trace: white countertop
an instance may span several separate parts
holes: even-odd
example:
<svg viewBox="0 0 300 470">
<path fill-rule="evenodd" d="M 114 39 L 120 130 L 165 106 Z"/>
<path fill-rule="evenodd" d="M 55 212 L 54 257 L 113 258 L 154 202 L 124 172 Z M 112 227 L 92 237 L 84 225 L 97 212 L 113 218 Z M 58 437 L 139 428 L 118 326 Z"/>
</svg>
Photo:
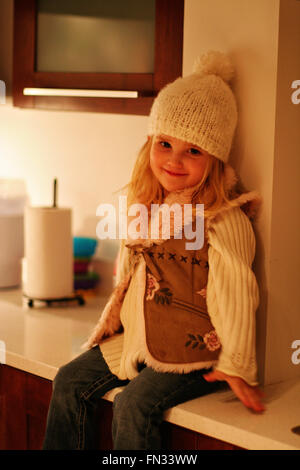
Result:
<svg viewBox="0 0 300 470">
<path fill-rule="evenodd" d="M 89 296 L 84 306 L 80 306 L 74 301 L 69 305 L 47 306 L 43 302 L 31 309 L 27 307 L 21 289 L 0 289 L 0 340 L 5 344 L 6 354 L 5 361 L 7 365 L 20 369 L 47 379 L 53 380 L 59 367 L 83 352 L 80 348 L 93 328 L 107 300 L 107 296 Z M 167 421 L 250 450 L 300 450 L 300 436 L 292 432 L 291 428 L 300 426 L 300 379 L 270 385 L 264 388 L 266 411 L 262 414 L 256 414 L 246 409 L 230 390 L 223 390 L 179 405 L 167 411 L 164 417 Z M 104 396 L 111 401 L 119 389 L 115 389 Z"/>
</svg>

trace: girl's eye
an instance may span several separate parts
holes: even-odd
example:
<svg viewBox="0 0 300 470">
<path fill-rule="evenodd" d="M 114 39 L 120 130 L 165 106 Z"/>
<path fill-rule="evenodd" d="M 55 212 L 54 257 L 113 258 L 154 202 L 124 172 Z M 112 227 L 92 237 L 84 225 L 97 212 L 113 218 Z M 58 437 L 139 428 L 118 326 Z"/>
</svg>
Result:
<svg viewBox="0 0 300 470">
<path fill-rule="evenodd" d="M 165 148 L 171 148 L 171 144 L 169 142 L 165 141 L 160 141 L 160 145 Z"/>
<path fill-rule="evenodd" d="M 190 148 L 189 151 L 192 155 L 200 155 L 201 153 L 198 149 L 194 148 Z"/>
</svg>

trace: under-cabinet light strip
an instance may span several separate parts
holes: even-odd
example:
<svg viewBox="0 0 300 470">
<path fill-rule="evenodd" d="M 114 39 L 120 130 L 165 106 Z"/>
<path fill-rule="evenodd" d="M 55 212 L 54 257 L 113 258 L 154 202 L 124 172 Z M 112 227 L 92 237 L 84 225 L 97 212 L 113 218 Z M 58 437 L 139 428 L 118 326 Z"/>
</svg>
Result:
<svg viewBox="0 0 300 470">
<path fill-rule="evenodd" d="M 67 89 L 45 88 L 23 88 L 23 95 L 38 96 L 62 96 L 85 97 L 94 97 L 117 98 L 138 98 L 138 91 L 105 90 L 97 90 L 75 89 Z"/>
</svg>

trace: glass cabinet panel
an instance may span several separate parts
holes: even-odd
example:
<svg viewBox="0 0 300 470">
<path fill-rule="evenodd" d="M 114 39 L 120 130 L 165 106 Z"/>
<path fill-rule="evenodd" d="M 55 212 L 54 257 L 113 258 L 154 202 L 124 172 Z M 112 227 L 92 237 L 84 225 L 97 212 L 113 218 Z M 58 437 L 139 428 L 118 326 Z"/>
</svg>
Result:
<svg viewBox="0 0 300 470">
<path fill-rule="evenodd" d="M 78 72 L 101 73 L 153 73 L 154 69 L 155 35 L 155 0 L 38 0 L 37 7 L 36 72 Z"/>
</svg>

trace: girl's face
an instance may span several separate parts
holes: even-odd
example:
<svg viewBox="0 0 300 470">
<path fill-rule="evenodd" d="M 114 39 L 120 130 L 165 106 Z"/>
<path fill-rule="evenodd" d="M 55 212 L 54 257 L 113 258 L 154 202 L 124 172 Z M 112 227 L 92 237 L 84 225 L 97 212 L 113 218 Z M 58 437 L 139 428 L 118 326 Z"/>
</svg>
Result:
<svg viewBox="0 0 300 470">
<path fill-rule="evenodd" d="M 204 174 L 205 169 L 209 159 L 213 158 L 209 153 L 194 145 L 183 141 L 176 138 L 164 135 L 159 135 L 153 137 L 150 153 L 150 166 L 155 176 L 167 192 L 184 189 L 195 185 L 200 182 Z"/>
</svg>

